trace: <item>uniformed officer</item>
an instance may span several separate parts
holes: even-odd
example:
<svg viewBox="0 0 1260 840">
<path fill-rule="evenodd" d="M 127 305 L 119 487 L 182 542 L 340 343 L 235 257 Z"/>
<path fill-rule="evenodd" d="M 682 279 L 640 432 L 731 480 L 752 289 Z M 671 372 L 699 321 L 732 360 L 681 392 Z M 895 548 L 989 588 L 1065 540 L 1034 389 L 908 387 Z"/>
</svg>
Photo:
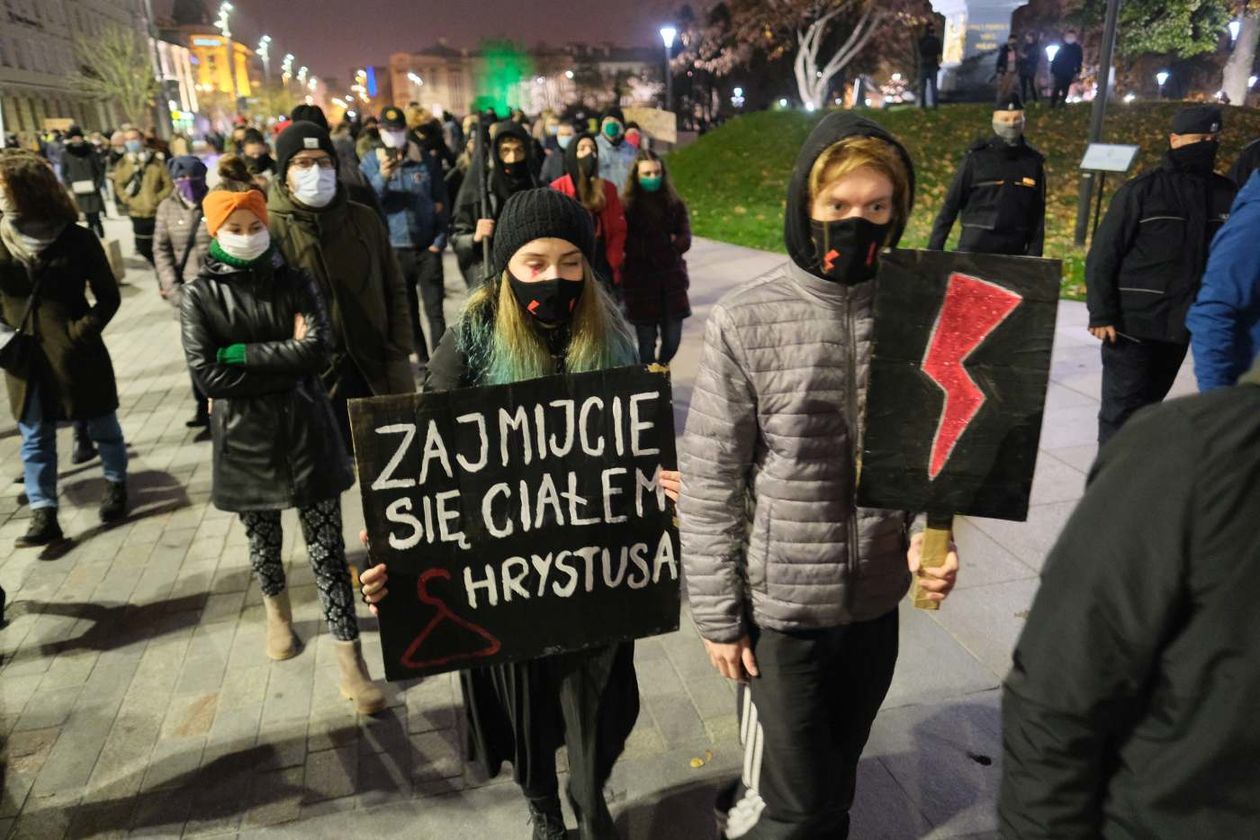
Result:
<svg viewBox="0 0 1260 840">
<path fill-rule="evenodd" d="M 1025 141 L 1024 134 L 1025 115 L 1020 97 L 1013 93 L 1003 98 L 993 116 L 993 135 L 975 141 L 967 151 L 933 226 L 928 249 L 943 250 L 956 217 L 962 213 L 962 230 L 957 250 L 984 253 L 1041 256 L 1043 247 L 1045 200 L 1044 156 Z"/>
<path fill-rule="evenodd" d="M 1090 333 L 1102 341 L 1103 376 L 1098 440 L 1103 444 L 1140 408 L 1165 399 L 1186 356 L 1189 340 L 1185 317 L 1198 292 L 1212 238 L 1227 219 L 1236 188 L 1229 179 L 1214 172 L 1222 121 L 1219 107 L 1198 104 L 1181 110 L 1174 117 L 1168 149 L 1160 166 L 1127 182 L 1116 192 L 1096 234 L 1087 259 L 1086 272 Z"/>
</svg>

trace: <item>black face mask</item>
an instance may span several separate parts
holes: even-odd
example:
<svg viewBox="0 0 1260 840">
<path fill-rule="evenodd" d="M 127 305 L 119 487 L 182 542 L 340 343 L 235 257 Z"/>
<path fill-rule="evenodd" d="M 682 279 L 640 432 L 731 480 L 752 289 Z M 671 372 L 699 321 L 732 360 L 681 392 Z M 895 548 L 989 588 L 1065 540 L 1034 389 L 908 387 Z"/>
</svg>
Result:
<svg viewBox="0 0 1260 840">
<path fill-rule="evenodd" d="M 840 221 L 824 222 L 811 220 L 811 232 L 817 255 L 817 261 L 814 270 L 820 277 L 849 285 L 854 285 L 872 279 L 877 272 L 879 251 L 887 237 L 891 224 L 875 224 L 863 218 L 848 218 Z"/>
<path fill-rule="evenodd" d="M 1179 168 L 1192 172 L 1208 173 L 1213 170 L 1219 146 L 1219 141 L 1201 141 L 1175 149 L 1170 149 L 1169 153 L 1170 157 Z"/>
<path fill-rule="evenodd" d="M 596 174 L 598 163 L 596 156 L 592 154 L 578 159 L 578 164 L 579 172 L 588 179 L 593 177 Z"/>
<path fill-rule="evenodd" d="M 554 326 L 570 320 L 583 291 L 584 282 L 557 279 L 528 282 L 521 281 L 513 275 L 509 275 L 512 290 L 521 307 L 543 325 Z"/>
<path fill-rule="evenodd" d="M 507 182 L 515 188 L 527 183 L 529 178 L 528 162 L 524 160 L 511 163 L 501 162 L 501 170 Z"/>
</svg>

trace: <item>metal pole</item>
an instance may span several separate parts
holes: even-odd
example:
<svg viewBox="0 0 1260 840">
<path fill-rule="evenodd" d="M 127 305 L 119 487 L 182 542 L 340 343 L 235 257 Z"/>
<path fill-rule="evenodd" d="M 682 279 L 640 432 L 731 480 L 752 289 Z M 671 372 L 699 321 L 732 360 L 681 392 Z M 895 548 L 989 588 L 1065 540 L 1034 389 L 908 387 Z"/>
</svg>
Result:
<svg viewBox="0 0 1260 840">
<path fill-rule="evenodd" d="M 1090 143 L 1098 142 L 1102 137 L 1106 106 L 1111 93 L 1112 62 L 1115 43 L 1120 0 L 1108 0 L 1101 49 L 1099 70 L 1100 82 L 1092 105 L 1089 138 Z M 1087 172 L 1081 174 L 1075 235 L 1075 244 L 1082 247 L 1085 243 L 1087 234 L 1093 185 L 1093 173 Z"/>
<path fill-rule="evenodd" d="M 670 47 L 665 47 L 665 111 L 673 112 L 672 70 L 670 52 Z"/>
<path fill-rule="evenodd" d="M 168 140 L 172 137 L 173 133 L 170 110 L 165 100 L 166 92 L 161 67 L 160 55 L 157 42 L 157 31 L 153 21 L 152 0 L 145 0 L 146 31 L 153 58 L 154 75 L 159 84 L 158 92 L 154 99 L 154 109 L 155 129 L 161 139 Z"/>
</svg>

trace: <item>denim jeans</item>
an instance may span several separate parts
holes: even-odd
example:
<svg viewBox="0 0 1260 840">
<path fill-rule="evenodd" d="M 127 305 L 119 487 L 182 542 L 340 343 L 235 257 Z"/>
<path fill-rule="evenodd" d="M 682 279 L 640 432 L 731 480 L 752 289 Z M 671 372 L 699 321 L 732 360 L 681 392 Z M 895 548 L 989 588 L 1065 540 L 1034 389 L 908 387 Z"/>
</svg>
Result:
<svg viewBox="0 0 1260 840">
<path fill-rule="evenodd" d="M 57 454 L 55 421 L 45 420 L 40 391 L 32 381 L 28 392 L 26 408 L 18 425 L 22 441 L 20 452 L 24 467 L 25 489 L 32 510 L 57 507 Z M 100 453 L 105 479 L 115 483 L 125 482 L 128 460 L 123 434 L 115 412 L 86 420 L 87 432 Z"/>
<path fill-rule="evenodd" d="M 635 328 L 639 345 L 641 364 L 658 363 L 664 365 L 668 365 L 679 349 L 683 325 L 683 319 L 668 319 L 654 324 L 636 324 Z M 658 331 L 660 336 L 660 349 L 658 354 L 656 347 Z"/>
</svg>

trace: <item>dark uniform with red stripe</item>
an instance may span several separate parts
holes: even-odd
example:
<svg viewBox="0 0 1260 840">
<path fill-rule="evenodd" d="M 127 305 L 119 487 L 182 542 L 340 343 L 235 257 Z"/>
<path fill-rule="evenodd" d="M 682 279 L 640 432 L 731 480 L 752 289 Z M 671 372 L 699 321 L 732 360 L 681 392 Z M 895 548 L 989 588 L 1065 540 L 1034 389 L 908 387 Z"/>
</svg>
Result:
<svg viewBox="0 0 1260 840">
<path fill-rule="evenodd" d="M 978 139 L 968 150 L 935 221 L 928 246 L 932 250 L 943 250 L 955 220 L 962 213 L 962 231 L 957 250 L 982 253 L 1041 256 L 1044 236 L 1045 189 L 1044 155 L 1021 139 L 1013 146 L 995 135 L 987 139 Z"/>
</svg>

